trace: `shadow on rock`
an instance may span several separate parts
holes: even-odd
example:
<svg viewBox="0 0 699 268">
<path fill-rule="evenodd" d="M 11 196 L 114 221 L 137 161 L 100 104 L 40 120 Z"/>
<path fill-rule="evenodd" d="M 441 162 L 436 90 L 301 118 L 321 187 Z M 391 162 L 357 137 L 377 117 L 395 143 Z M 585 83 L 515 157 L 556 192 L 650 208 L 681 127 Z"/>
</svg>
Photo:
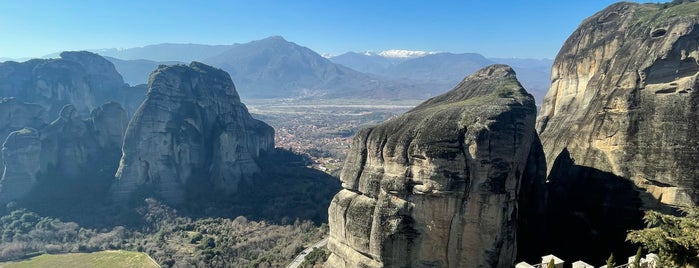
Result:
<svg viewBox="0 0 699 268">
<path fill-rule="evenodd" d="M 648 208 L 644 207 L 642 200 L 651 196 L 629 180 L 601 170 L 575 164 L 566 148 L 557 157 L 546 182 L 546 192 L 543 196 L 545 207 L 543 214 L 522 215 L 526 217 L 543 217 L 532 221 L 536 223 L 519 230 L 527 239 L 521 239 L 519 246 L 520 250 L 518 259 L 530 262 L 539 262 L 541 256 L 553 254 L 569 262 L 580 260 L 590 263 L 602 263 L 613 252 L 616 257 L 633 256 L 638 246 L 625 242 L 626 235 L 629 230 L 643 228 L 643 211 Z M 658 209 L 672 210 L 665 207 Z"/>
</svg>

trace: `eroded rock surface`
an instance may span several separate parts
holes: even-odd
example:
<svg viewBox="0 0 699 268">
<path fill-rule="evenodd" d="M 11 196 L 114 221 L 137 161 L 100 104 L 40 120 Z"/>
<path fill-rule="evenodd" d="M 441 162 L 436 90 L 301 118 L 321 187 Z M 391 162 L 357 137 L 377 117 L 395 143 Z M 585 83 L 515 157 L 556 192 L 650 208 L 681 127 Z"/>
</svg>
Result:
<svg viewBox="0 0 699 268">
<path fill-rule="evenodd" d="M 48 183 L 59 184 L 70 181 L 79 184 L 81 180 L 95 180 L 94 176 L 100 172 L 115 172 L 121 149 L 121 145 L 126 126 L 126 113 L 118 103 L 107 103 L 94 110 L 92 118 L 82 119 L 74 105 L 65 105 L 56 120 L 38 130 L 26 128 L 11 133 L 8 137 L 3 148 L 3 157 L 5 165 L 5 171 L 0 182 L 0 203 L 12 201 L 21 198 L 35 186 L 42 183 Z"/>
<path fill-rule="evenodd" d="M 35 104 L 26 103 L 14 98 L 0 98 L 0 140 L 4 142 L 9 133 L 25 128 L 30 128 L 37 129 L 48 123 L 48 115 L 46 109 L 39 105 Z M 0 170 L 4 170 L 4 164 L 0 160 Z"/>
<path fill-rule="evenodd" d="M 591 262 L 606 258 L 612 250 L 617 255 L 632 255 L 636 248 L 625 241 L 627 230 L 643 228 L 642 216 L 645 209 L 666 209 L 673 206 L 696 205 L 699 200 L 699 129 L 697 76 L 699 68 L 699 2 L 674 1 L 666 4 L 616 3 L 586 19 L 564 44 L 554 62 L 551 87 L 543 103 L 537 122 L 537 127 L 545 152 L 548 171 L 546 231 L 536 240 L 532 240 L 524 247 L 541 249 L 535 257 L 552 253 L 564 259 L 580 259 Z"/>
<path fill-rule="evenodd" d="M 30 128 L 26 128 L 12 132 L 9 134 L 3 145 L 2 150 L 3 159 L 5 168 L 0 183 L 0 204 L 4 204 L 22 197 L 30 191 L 37 184 L 37 175 L 40 169 L 40 162 L 41 144 L 38 131 Z"/>
<path fill-rule="evenodd" d="M 114 193 L 116 200 L 126 200 L 137 191 L 150 189 L 169 203 L 180 203 L 185 199 L 188 186 L 210 184 L 226 193 L 236 192 L 241 181 L 250 179 L 252 174 L 260 170 L 255 160 L 262 152 L 272 150 L 274 146 L 274 130 L 266 124 L 251 117 L 246 108 L 241 102 L 229 75 L 223 71 L 197 62 L 193 62 L 189 65 L 161 66 L 151 74 L 146 100 L 142 104 L 129 124 L 123 148 L 123 154 L 118 172 Z"/>
<path fill-rule="evenodd" d="M 375 127 L 363 129 L 356 135 L 341 176 L 344 188 L 334 198 L 329 209 L 330 240 L 329 247 L 332 253 L 325 267 L 512 267 L 515 256 L 517 203 L 521 179 L 526 169 L 532 143 L 536 140 L 534 129 L 536 110 L 532 96 L 521 87 L 512 69 L 504 65 L 492 65 L 481 70 L 465 79 L 450 92 L 427 101 L 401 116 Z"/>
<path fill-rule="evenodd" d="M 691 2 L 675 5 L 621 3 L 615 4 L 585 20 L 566 42 L 554 62 L 551 88 L 544 101 L 537 125 L 546 154 L 551 180 L 561 177 L 556 172 L 556 161 L 567 152 L 573 164 L 605 172 L 630 180 L 650 195 L 643 197 L 645 205 L 651 206 L 658 200 L 665 205 L 690 205 L 699 203 L 699 162 L 695 161 L 699 155 L 698 84 L 699 60 L 699 3 Z"/>
<path fill-rule="evenodd" d="M 72 104 L 82 116 L 88 116 L 91 110 L 108 101 L 116 101 L 122 103 L 128 108 L 135 106 L 143 100 L 146 93 L 138 88 L 133 88 L 124 83 L 122 76 L 116 70 L 113 64 L 97 54 L 84 51 L 61 53 L 61 58 L 51 59 L 35 59 L 20 63 L 11 61 L 0 63 L 0 97 L 14 97 L 22 101 L 39 104 L 48 110 L 50 116 L 55 116 L 66 104 Z"/>
</svg>

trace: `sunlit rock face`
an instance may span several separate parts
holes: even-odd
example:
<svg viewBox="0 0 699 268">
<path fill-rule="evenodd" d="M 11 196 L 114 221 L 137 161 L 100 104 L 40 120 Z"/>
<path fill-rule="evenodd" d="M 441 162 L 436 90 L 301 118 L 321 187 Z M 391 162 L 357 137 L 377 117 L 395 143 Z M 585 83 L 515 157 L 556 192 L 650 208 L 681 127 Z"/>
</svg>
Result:
<svg viewBox="0 0 699 268">
<path fill-rule="evenodd" d="M 653 4 L 617 3 L 586 19 L 565 43 L 554 62 L 551 87 L 543 103 L 537 125 L 546 154 L 551 181 L 558 178 L 556 161 L 567 153 L 574 165 L 591 168 L 630 180 L 648 194 L 644 199 L 645 205 L 651 205 L 658 200 L 665 205 L 690 205 L 699 202 L 699 133 L 698 101 L 699 43 L 699 3 L 686 3 L 667 7 Z"/>
<path fill-rule="evenodd" d="M 696 205 L 699 199 L 699 129 L 697 76 L 699 69 L 699 3 L 676 3 L 655 4 L 616 3 L 584 20 L 563 45 L 553 64 L 551 88 L 546 96 L 537 119 L 537 129 L 545 152 L 548 170 L 546 231 L 538 238 L 548 243 L 531 242 L 525 247 L 542 249 L 537 256 L 552 253 L 564 259 L 580 258 L 587 262 L 608 257 L 610 252 L 633 255 L 637 248 L 625 242 L 626 231 L 643 227 L 643 211 L 650 208 L 657 209 L 686 205 Z"/>
<path fill-rule="evenodd" d="M 70 104 L 74 105 L 76 110 L 84 117 L 88 116 L 92 110 L 109 101 L 120 102 L 130 115 L 145 97 L 145 89 L 138 87 L 130 87 L 124 83 L 122 76 L 117 72 L 113 64 L 97 54 L 85 51 L 61 52 L 60 58 L 50 59 L 34 59 L 20 63 L 11 61 L 0 63 L 0 97 L 12 97 L 25 102 L 38 104 L 45 108 L 51 117 L 56 116 L 63 106 Z"/>
<path fill-rule="evenodd" d="M 120 97 L 120 93 L 126 86 L 122 77 L 111 62 L 97 54 L 84 51 L 68 51 L 60 53 L 61 59 L 75 62 L 80 64 L 83 70 L 96 102 L 96 105 L 100 105 L 108 101 L 116 101 L 123 103 Z"/>
<path fill-rule="evenodd" d="M 147 96 L 129 124 L 123 147 L 123 154 L 117 175 L 117 181 L 113 191 L 116 201 L 125 201 L 134 193 L 142 190 L 151 191 L 171 204 L 184 202 L 187 186 L 209 184 L 225 193 L 235 193 L 242 181 L 251 179 L 252 175 L 260 170 L 255 160 L 262 152 L 274 149 L 274 130 L 266 124 L 251 117 L 245 105 L 241 103 L 230 76 L 224 71 L 194 61 L 190 65 L 161 66 L 150 75 Z"/>
<path fill-rule="evenodd" d="M 325 267 L 512 267 L 516 252 L 515 241 L 519 188 L 536 135 L 534 129 L 536 110 L 533 98 L 521 87 L 512 69 L 504 65 L 491 65 L 471 75 L 449 92 L 429 100 L 401 116 L 374 127 L 363 129 L 356 135 L 341 175 L 344 189 L 335 196 L 329 208 L 330 241 L 328 246 L 332 253 Z"/>
</svg>

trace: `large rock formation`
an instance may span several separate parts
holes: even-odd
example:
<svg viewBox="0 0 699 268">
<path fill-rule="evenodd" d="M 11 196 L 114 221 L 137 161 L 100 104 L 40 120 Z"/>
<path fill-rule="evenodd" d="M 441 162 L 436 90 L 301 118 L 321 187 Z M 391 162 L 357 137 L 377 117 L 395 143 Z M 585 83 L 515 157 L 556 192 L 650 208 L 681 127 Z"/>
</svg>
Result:
<svg viewBox="0 0 699 268">
<path fill-rule="evenodd" d="M 356 136 L 341 175 L 344 189 L 335 196 L 329 208 L 330 239 L 329 248 L 332 253 L 325 267 L 512 267 L 515 255 L 517 204 L 521 179 L 525 172 L 532 145 L 536 140 L 534 129 L 536 110 L 532 96 L 521 87 L 512 69 L 504 65 L 491 65 L 471 75 L 449 92 L 429 100 L 403 115 L 378 126 L 361 130 Z"/>
<path fill-rule="evenodd" d="M 9 133 L 22 129 L 26 127 L 36 129 L 41 127 L 48 123 L 48 115 L 46 109 L 39 105 L 35 104 L 26 103 L 14 98 L 0 98 L 0 141 L 4 142 Z M 4 170 L 4 164 L 1 162 L 2 158 L 0 155 L 0 170 Z"/>
<path fill-rule="evenodd" d="M 52 116 L 57 114 L 64 105 L 73 104 L 78 112 L 84 116 L 89 115 L 90 111 L 105 102 L 114 101 L 125 103 L 126 107 L 136 106 L 133 102 L 140 103 L 145 95 L 144 91 L 132 88 L 125 84 L 121 76 L 115 69 L 113 64 L 100 56 L 91 52 L 82 51 L 78 52 L 61 52 L 61 58 L 51 59 L 35 59 L 20 63 L 11 61 L 0 63 L 0 97 L 13 97 L 26 102 L 36 103 L 46 108 Z"/>
<path fill-rule="evenodd" d="M 82 119 L 73 105 L 66 105 L 61 111 L 58 118 L 41 130 L 42 156 L 42 173 L 60 177 L 78 177 L 91 163 L 95 165 L 97 159 L 108 159 L 113 161 L 115 166 L 119 158 L 120 148 L 127 123 L 126 113 L 119 104 L 111 102 L 103 105 L 92 112 L 92 117 L 86 120 Z M 106 160 L 101 162 L 110 162 Z"/>
<path fill-rule="evenodd" d="M 14 98 L 2 98 L 0 101 L 0 139 L 4 140 L 10 132 L 18 130 L 25 127 L 38 128 L 48 123 L 48 115 L 46 109 L 39 105 L 30 103 L 26 103 Z"/>
<path fill-rule="evenodd" d="M 576 165 L 592 168 L 631 180 L 663 203 L 673 205 L 689 205 L 699 203 L 699 162 L 694 160 L 699 156 L 698 84 L 699 60 L 699 3 L 692 2 L 676 5 L 621 3 L 615 4 L 585 20 L 566 42 L 556 58 L 553 68 L 551 88 L 544 101 L 537 125 L 546 153 L 549 170 L 556 170 L 555 162 L 565 150 Z"/>
<path fill-rule="evenodd" d="M 2 149 L 2 153 L 5 167 L 0 182 L 0 204 L 4 204 L 22 197 L 26 194 L 36 185 L 37 177 L 40 167 L 40 161 L 41 143 L 39 137 L 39 133 L 35 130 L 30 128 L 26 128 L 10 133 L 4 143 Z"/>
<path fill-rule="evenodd" d="M 42 183 L 64 184 L 69 181 L 78 183 L 82 180 L 96 180 L 95 175 L 99 173 L 114 173 L 120 156 L 120 149 L 127 122 L 126 113 L 118 103 L 107 103 L 94 110 L 91 118 L 83 120 L 74 105 L 67 105 L 61 110 L 58 118 L 51 123 L 38 130 L 27 128 L 12 132 L 8 137 L 3 148 L 3 157 L 5 165 L 4 173 L 0 185 L 0 203 L 20 199 L 35 186 Z M 80 191 L 74 189 L 73 194 Z"/>
<path fill-rule="evenodd" d="M 132 194 L 143 188 L 151 188 L 165 200 L 171 203 L 180 203 L 185 199 L 186 187 L 210 184 L 217 189 L 230 193 L 237 191 L 238 185 L 260 169 L 254 160 L 263 152 L 274 149 L 273 129 L 266 124 L 251 117 L 246 108 L 241 102 L 230 77 L 226 72 L 197 62 L 193 62 L 189 65 L 161 66 L 151 74 L 146 100 L 142 104 L 129 124 L 123 148 L 123 154 L 117 176 L 118 180 L 114 188 L 114 195 L 117 200 L 126 200 Z"/>
<path fill-rule="evenodd" d="M 532 247 L 546 245 L 548 249 L 538 253 L 553 253 L 564 258 L 581 258 L 588 261 L 596 261 L 607 257 L 612 250 L 617 254 L 633 254 L 634 249 L 623 241 L 627 230 L 642 227 L 642 210 L 649 207 L 685 205 L 693 205 L 699 203 L 699 153 L 699 91 L 697 87 L 699 66 L 699 3 L 693 2 L 674 1 L 667 4 L 616 3 L 586 19 L 564 44 L 553 65 L 551 87 L 544 101 L 537 122 L 537 128 L 545 151 L 548 170 L 548 235 L 539 239 L 547 243 L 532 242 Z"/>
<path fill-rule="evenodd" d="M 90 119 L 92 125 L 94 129 L 94 136 L 100 148 L 112 151 L 117 151 L 121 152 L 121 148 L 123 143 L 123 139 L 128 123 L 128 118 L 125 110 L 119 103 L 113 102 L 109 102 L 92 111 Z"/>
</svg>

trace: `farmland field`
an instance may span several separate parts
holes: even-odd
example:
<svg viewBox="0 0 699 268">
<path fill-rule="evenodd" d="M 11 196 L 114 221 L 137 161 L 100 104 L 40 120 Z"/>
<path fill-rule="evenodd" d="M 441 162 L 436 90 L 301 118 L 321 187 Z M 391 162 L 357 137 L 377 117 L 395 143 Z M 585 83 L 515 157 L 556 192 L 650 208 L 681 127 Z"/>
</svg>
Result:
<svg viewBox="0 0 699 268">
<path fill-rule="evenodd" d="M 72 267 L 76 268 L 85 267 L 92 267 L 96 268 L 101 267 L 160 267 L 149 258 L 147 254 L 141 252 L 127 251 L 120 250 L 118 251 L 104 251 L 89 253 L 46 254 L 41 255 L 24 260 L 0 263 L 0 267 L 5 268 L 18 268 L 41 267 Z"/>
</svg>

